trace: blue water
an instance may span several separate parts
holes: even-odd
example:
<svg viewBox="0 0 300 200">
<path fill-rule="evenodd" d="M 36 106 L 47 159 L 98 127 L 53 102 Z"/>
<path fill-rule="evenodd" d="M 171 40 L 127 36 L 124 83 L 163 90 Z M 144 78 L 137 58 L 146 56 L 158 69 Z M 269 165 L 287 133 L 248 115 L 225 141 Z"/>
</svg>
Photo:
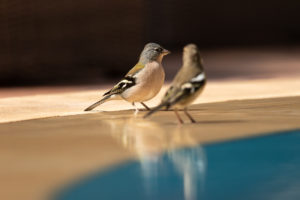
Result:
<svg viewBox="0 0 300 200">
<path fill-rule="evenodd" d="M 69 186 L 56 194 L 54 199 L 61 200 L 91 200 L 95 199 L 100 200 L 117 200 L 121 199 L 130 200 L 149 199 L 153 200 L 168 199 L 176 200 L 183 199 L 187 200 L 198 199 L 204 199 L 213 200 L 217 199 L 232 200 L 265 200 L 269 199 L 274 200 L 280 199 L 287 200 L 300 200 L 300 130 L 267 136 L 233 141 L 181 149 L 170 151 L 158 156 L 152 156 L 146 157 L 138 161 L 133 161 L 98 174 L 94 174 Z"/>
</svg>

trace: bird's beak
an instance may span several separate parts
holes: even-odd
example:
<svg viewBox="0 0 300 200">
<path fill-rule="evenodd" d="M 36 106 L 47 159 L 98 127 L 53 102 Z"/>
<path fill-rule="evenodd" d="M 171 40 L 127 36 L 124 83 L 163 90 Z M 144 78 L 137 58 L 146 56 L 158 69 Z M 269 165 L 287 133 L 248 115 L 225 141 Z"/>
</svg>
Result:
<svg viewBox="0 0 300 200">
<path fill-rule="evenodd" d="M 165 55 L 172 53 L 171 52 L 165 49 L 163 49 L 162 54 Z"/>
</svg>

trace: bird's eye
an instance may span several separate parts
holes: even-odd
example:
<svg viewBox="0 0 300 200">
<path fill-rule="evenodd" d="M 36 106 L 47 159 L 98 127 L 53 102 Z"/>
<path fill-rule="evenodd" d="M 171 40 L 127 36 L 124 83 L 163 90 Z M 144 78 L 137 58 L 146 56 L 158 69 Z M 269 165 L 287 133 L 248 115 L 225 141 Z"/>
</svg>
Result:
<svg viewBox="0 0 300 200">
<path fill-rule="evenodd" d="M 160 52 L 162 52 L 163 49 L 161 48 L 156 48 L 155 51 Z"/>
</svg>

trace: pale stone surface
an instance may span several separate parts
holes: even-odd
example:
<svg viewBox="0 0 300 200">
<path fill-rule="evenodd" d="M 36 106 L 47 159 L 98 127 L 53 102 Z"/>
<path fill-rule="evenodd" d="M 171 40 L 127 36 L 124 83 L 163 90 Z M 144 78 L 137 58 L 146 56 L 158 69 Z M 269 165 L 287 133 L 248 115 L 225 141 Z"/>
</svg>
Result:
<svg viewBox="0 0 300 200">
<path fill-rule="evenodd" d="M 24 120 L 56 116 L 62 116 L 80 114 L 85 114 L 87 113 L 82 111 L 88 106 L 101 98 L 101 95 L 111 86 L 105 86 L 100 89 L 98 89 L 94 86 L 90 88 L 73 88 L 69 90 L 57 89 L 65 92 L 56 93 L 54 88 L 51 94 L 33 95 L 27 96 L 0 98 L 0 122 L 7 122 Z M 259 79 L 257 80 L 235 80 L 209 81 L 202 95 L 196 100 L 195 104 L 202 103 L 216 102 L 241 99 L 251 99 L 275 97 L 292 96 L 300 95 L 300 79 L 297 77 L 289 77 L 287 78 Z M 123 101 L 110 101 L 98 107 L 92 112 L 103 111 L 111 111 L 133 109 L 130 103 Z M 147 103 L 150 107 L 157 105 L 168 86 L 165 86 L 158 95 Z"/>
<path fill-rule="evenodd" d="M 66 185 L 83 177 L 128 160 L 137 159 L 146 155 L 154 156 L 169 149 L 229 139 L 247 137 L 293 129 L 300 128 L 300 97 L 287 97 L 283 98 L 277 98 L 254 100 L 245 100 L 193 105 L 190 112 L 199 123 L 193 124 L 188 123 L 182 126 L 178 125 L 174 113 L 170 111 L 162 111 L 145 120 L 141 118 L 146 112 L 142 110 L 135 119 L 132 110 L 120 111 L 91 113 L 86 115 L 78 115 L 31 120 L 0 124 L 0 189 L 0 199 L 41 200 L 52 194 L 58 189 L 62 189 Z M 183 120 L 188 121 L 183 115 Z"/>
</svg>

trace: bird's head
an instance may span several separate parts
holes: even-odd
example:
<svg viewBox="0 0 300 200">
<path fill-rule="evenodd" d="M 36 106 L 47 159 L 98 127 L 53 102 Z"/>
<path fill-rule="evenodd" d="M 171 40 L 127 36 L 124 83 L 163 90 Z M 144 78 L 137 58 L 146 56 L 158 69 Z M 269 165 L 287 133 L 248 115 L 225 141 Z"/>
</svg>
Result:
<svg viewBox="0 0 300 200">
<path fill-rule="evenodd" d="M 197 46 L 194 44 L 189 44 L 184 47 L 183 56 L 183 62 L 184 66 L 195 66 L 203 70 L 203 66 L 202 57 L 201 59 L 200 53 Z"/>
<path fill-rule="evenodd" d="M 195 44 L 189 44 L 184 47 L 183 57 L 184 61 L 193 62 L 198 62 L 202 61 L 200 59 L 200 54 L 198 48 Z"/>
<path fill-rule="evenodd" d="M 147 44 L 146 44 L 140 56 L 140 61 L 144 62 L 145 63 L 153 61 L 156 61 L 161 62 L 163 57 L 171 52 L 165 49 L 161 46 L 159 44 L 153 43 L 149 43 Z"/>
</svg>

